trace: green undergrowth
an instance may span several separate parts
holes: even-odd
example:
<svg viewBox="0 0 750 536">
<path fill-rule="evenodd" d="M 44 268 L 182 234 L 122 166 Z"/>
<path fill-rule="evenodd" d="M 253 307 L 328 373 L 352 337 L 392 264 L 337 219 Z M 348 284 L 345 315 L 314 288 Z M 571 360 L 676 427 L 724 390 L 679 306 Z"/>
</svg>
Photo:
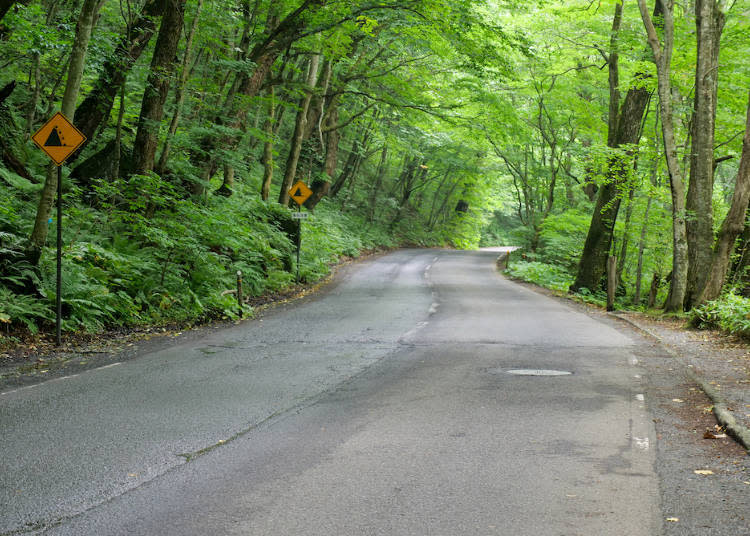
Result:
<svg viewBox="0 0 750 536">
<path fill-rule="evenodd" d="M 708 302 L 692 310 L 689 317 L 691 325 L 700 328 L 718 328 L 726 332 L 746 338 L 750 338 L 750 299 L 730 292 L 716 300 Z"/>
<path fill-rule="evenodd" d="M 73 188 L 66 194 L 63 234 L 63 330 L 96 333 L 106 329 L 237 318 L 236 273 L 242 271 L 243 294 L 250 297 L 276 293 L 294 286 L 297 268 L 294 230 L 298 222 L 291 220 L 289 210 L 276 203 L 263 203 L 256 194 L 240 185 L 231 197 L 208 195 L 199 203 L 168 187 L 165 182 L 137 176 L 129 180 L 97 183 L 95 201 L 80 203 L 81 192 Z M 35 211 L 36 188 L 30 187 L 27 197 L 0 194 L 0 308 L 0 330 L 7 342 L 20 333 L 52 331 L 55 317 L 55 250 L 56 222 L 50 222 L 49 239 L 37 269 L 25 260 L 22 253 Z M 358 257 L 363 251 L 398 246 L 400 239 L 392 237 L 385 226 L 366 222 L 360 215 L 343 213 L 324 200 L 302 224 L 300 279 L 305 284 L 321 279 L 341 257 Z M 245 304 L 245 317 L 253 310 Z"/>
<path fill-rule="evenodd" d="M 573 277 L 562 267 L 555 264 L 551 264 L 535 261 L 514 261 L 512 260 L 506 272 L 513 277 L 528 282 L 553 290 L 561 292 L 567 292 L 568 288 L 573 282 Z"/>
<path fill-rule="evenodd" d="M 554 291 L 560 294 L 564 294 L 573 299 L 602 307 L 606 307 L 607 300 L 606 293 L 602 291 L 592 291 L 586 288 L 580 289 L 577 293 L 569 294 L 569 287 L 573 284 L 575 277 L 565 268 L 557 264 L 553 264 L 536 261 L 521 261 L 511 261 L 510 265 L 506 272 L 510 276 Z M 634 307 L 626 302 L 623 297 L 619 296 L 615 300 L 615 308 L 621 310 L 634 309 Z"/>
</svg>

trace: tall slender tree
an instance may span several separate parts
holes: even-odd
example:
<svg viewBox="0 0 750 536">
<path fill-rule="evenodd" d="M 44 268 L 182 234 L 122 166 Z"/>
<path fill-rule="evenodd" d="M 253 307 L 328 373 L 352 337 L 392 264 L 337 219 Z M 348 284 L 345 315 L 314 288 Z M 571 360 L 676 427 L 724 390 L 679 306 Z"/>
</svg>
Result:
<svg viewBox="0 0 750 536">
<path fill-rule="evenodd" d="M 92 31 L 99 11 L 103 5 L 104 0 L 84 0 L 78 19 L 75 36 L 68 66 L 66 84 L 61 106 L 62 113 L 71 120 L 74 120 L 75 106 L 81 83 L 85 64 L 85 60 Z M 46 179 L 41 194 L 34 225 L 29 242 L 29 258 L 34 264 L 38 262 L 48 234 L 48 223 L 57 189 L 58 174 L 55 166 L 51 163 L 47 169 Z"/>
<path fill-rule="evenodd" d="M 186 0 L 165 0 L 164 12 L 152 59 L 151 66 L 143 97 L 137 132 L 133 148 L 134 166 L 135 173 L 144 174 L 153 170 L 155 157 L 158 141 L 159 126 L 163 116 L 164 107 L 168 94 L 171 79 L 175 69 L 177 48 L 182 32 L 184 21 L 184 12 Z"/>
</svg>

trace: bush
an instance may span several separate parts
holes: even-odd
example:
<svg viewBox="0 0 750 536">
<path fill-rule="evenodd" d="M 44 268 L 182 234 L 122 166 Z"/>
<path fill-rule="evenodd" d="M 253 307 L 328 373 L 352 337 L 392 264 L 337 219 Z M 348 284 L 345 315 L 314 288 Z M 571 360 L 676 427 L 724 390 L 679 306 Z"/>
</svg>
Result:
<svg viewBox="0 0 750 536">
<path fill-rule="evenodd" d="M 574 210 L 569 210 L 561 214 L 551 215 L 541 224 L 539 239 L 539 250 L 541 261 L 559 265 L 569 270 L 575 270 L 580 259 L 582 246 L 585 242 L 591 216 Z"/>
<path fill-rule="evenodd" d="M 708 302 L 692 310 L 690 314 L 691 325 L 700 328 L 719 328 L 730 333 L 750 338 L 750 299 L 735 294 L 731 292 L 716 300 Z"/>
<path fill-rule="evenodd" d="M 556 291 L 566 292 L 574 280 L 573 276 L 560 266 L 536 261 L 528 262 L 513 262 L 512 259 L 510 265 L 507 271 L 510 275 L 519 279 L 539 285 Z"/>
</svg>

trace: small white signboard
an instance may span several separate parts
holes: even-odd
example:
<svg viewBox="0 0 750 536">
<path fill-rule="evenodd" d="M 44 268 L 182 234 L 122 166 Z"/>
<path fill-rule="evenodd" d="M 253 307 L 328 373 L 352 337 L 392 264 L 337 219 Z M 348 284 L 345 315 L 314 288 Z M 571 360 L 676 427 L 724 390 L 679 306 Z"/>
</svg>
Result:
<svg viewBox="0 0 750 536">
<path fill-rule="evenodd" d="M 304 212 L 292 212 L 291 215 L 292 219 L 307 219 L 309 214 L 310 213 Z"/>
</svg>

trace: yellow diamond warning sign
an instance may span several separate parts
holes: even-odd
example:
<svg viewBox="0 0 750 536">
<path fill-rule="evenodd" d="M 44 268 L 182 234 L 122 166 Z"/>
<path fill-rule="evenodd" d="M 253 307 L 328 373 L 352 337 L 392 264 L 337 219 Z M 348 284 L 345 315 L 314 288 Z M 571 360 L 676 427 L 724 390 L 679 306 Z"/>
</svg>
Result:
<svg viewBox="0 0 750 536">
<path fill-rule="evenodd" d="M 313 194 L 312 190 L 302 181 L 299 181 L 290 188 L 289 193 L 290 197 L 300 206 Z"/>
<path fill-rule="evenodd" d="M 77 150 L 86 139 L 84 135 L 61 113 L 57 112 L 54 116 L 33 135 L 32 139 L 53 161 L 56 165 L 60 166 L 71 154 Z"/>
</svg>

